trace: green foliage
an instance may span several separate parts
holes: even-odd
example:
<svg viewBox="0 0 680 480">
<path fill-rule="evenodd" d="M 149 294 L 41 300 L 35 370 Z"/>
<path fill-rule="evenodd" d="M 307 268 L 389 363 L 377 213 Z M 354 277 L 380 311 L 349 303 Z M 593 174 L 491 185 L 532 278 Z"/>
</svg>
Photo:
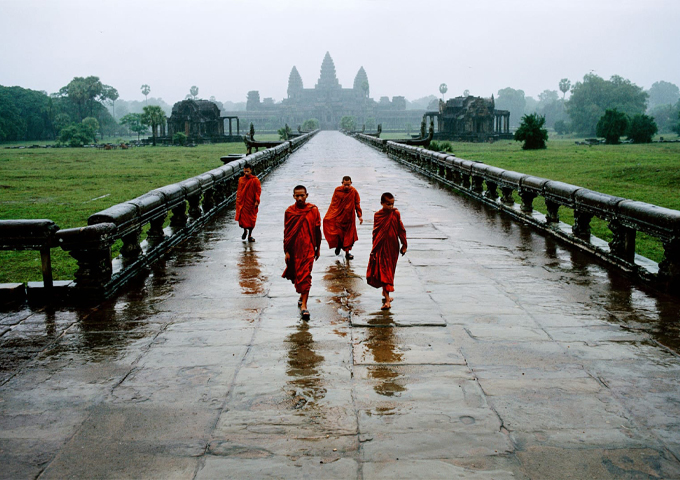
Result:
<svg viewBox="0 0 680 480">
<path fill-rule="evenodd" d="M 311 131 L 315 130 L 319 128 L 319 121 L 315 118 L 310 118 L 303 123 L 301 127 L 302 131 Z"/>
<path fill-rule="evenodd" d="M 199 89 L 197 86 L 194 86 L 190 87 L 190 95 L 191 99 L 196 100 L 198 97 Z"/>
<path fill-rule="evenodd" d="M 340 124 L 340 128 L 343 130 L 348 131 L 352 131 L 356 129 L 356 120 L 354 116 L 343 116 L 341 119 Z"/>
<path fill-rule="evenodd" d="M 679 134 L 680 136 L 680 110 L 678 113 L 678 121 L 674 127 L 673 126 L 673 131 Z"/>
<path fill-rule="evenodd" d="M 172 138 L 173 144 L 177 144 L 182 146 L 186 145 L 187 141 L 187 136 L 182 132 L 178 132 L 174 134 Z"/>
<path fill-rule="evenodd" d="M 672 83 L 664 81 L 654 82 L 648 93 L 649 97 L 649 107 L 650 109 L 658 105 L 672 105 L 677 103 L 680 98 L 680 88 L 676 85 Z"/>
<path fill-rule="evenodd" d="M 288 140 L 290 137 L 291 132 L 292 134 L 292 129 L 287 125 L 289 124 L 285 124 L 285 126 L 278 129 L 277 132 L 281 140 Z"/>
<path fill-rule="evenodd" d="M 629 123 L 629 118 L 624 112 L 620 112 L 616 109 L 607 109 L 604 114 L 599 120 L 596 127 L 596 135 L 599 137 L 604 137 L 607 144 L 618 144 L 620 137 L 626 133 Z"/>
<path fill-rule="evenodd" d="M 530 115 L 523 115 L 521 124 L 514 134 L 514 141 L 524 141 L 522 148 L 523 150 L 545 149 L 548 138 L 548 133 L 544 126 L 546 118 L 535 113 Z"/>
<path fill-rule="evenodd" d="M 161 107 L 157 106 L 145 106 L 141 117 L 141 121 L 142 125 L 150 126 L 152 131 L 153 143 L 154 147 L 156 144 L 157 128 L 165 123 L 166 119 L 165 115 Z"/>
<path fill-rule="evenodd" d="M 53 102 L 45 93 L 19 87 L 8 87 L 0 86 L 0 141 L 35 140 L 41 140 L 54 138 L 54 131 L 52 121 L 54 113 Z"/>
<path fill-rule="evenodd" d="M 630 116 L 640 113 L 644 113 L 648 94 L 640 87 L 621 77 L 616 75 L 609 80 L 605 80 L 595 74 L 590 73 L 584 76 L 583 82 L 578 82 L 573 86 L 571 97 L 565 104 L 571 121 L 573 130 L 579 134 L 588 136 L 595 134 L 599 119 L 603 116 L 606 110 L 616 109 Z"/>
<path fill-rule="evenodd" d="M 570 133 L 571 129 L 571 127 L 566 121 L 562 120 L 557 120 L 554 125 L 554 128 L 557 133 L 561 135 Z"/>
<path fill-rule="evenodd" d="M 677 122 L 677 120 L 680 114 L 680 102 L 678 102 L 674 105 L 657 105 L 648 111 L 648 114 L 653 117 L 658 127 L 660 133 L 671 133 Z"/>
<path fill-rule="evenodd" d="M 453 153 L 453 148 L 450 142 L 442 141 L 443 142 L 434 141 L 434 139 L 426 149 L 438 152 L 442 152 Z"/>
<path fill-rule="evenodd" d="M 141 92 L 145 97 L 145 101 L 148 105 L 148 94 L 150 93 L 151 89 L 149 85 L 147 84 L 145 84 L 140 87 L 141 91 Z"/>
<path fill-rule="evenodd" d="M 142 123 L 142 114 L 136 113 L 131 113 L 122 117 L 120 121 L 120 125 L 126 126 L 129 130 L 137 134 L 139 141 L 140 134 L 145 132 L 148 127 Z"/>
<path fill-rule="evenodd" d="M 627 133 L 627 137 L 635 143 L 651 143 L 653 136 L 657 133 L 658 128 L 653 118 L 644 114 L 638 114 L 631 118 Z"/>
<path fill-rule="evenodd" d="M 571 83 L 569 79 L 565 78 L 564 78 L 560 80 L 559 84 L 559 88 L 560 90 L 563 94 L 563 101 L 565 97 L 571 86 Z"/>
<path fill-rule="evenodd" d="M 91 122 L 86 123 L 75 123 L 61 129 L 59 135 L 58 144 L 65 145 L 72 147 L 80 147 L 86 144 L 92 144 L 95 140 L 96 134 L 96 130 Z"/>
<path fill-rule="evenodd" d="M 520 124 L 519 119 L 525 114 L 526 102 L 524 90 L 517 90 L 507 87 L 509 88 L 502 89 L 498 91 L 498 96 L 495 100 L 495 107 L 498 109 L 510 111 L 510 126 L 514 127 Z"/>
<path fill-rule="evenodd" d="M 377 127 L 376 119 L 373 117 L 368 117 L 365 122 L 365 127 L 367 132 L 373 132 Z"/>
</svg>

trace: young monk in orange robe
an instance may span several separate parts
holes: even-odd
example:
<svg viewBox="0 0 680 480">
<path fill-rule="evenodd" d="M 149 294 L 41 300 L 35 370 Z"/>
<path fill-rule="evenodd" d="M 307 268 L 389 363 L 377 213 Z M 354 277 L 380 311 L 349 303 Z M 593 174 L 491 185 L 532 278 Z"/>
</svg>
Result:
<svg viewBox="0 0 680 480">
<path fill-rule="evenodd" d="M 401 219 L 400 212 L 394 208 L 394 197 L 391 193 L 387 192 L 381 196 L 382 209 L 375 213 L 374 217 L 373 238 L 373 244 L 366 275 L 368 284 L 376 288 L 382 288 L 384 302 L 381 309 L 385 310 L 391 308 L 392 297 L 388 293 L 394 291 L 394 275 L 399 254 L 400 251 L 402 256 L 407 252 L 407 245 L 406 232 Z M 399 245 L 401 241 L 401 249 Z"/>
<path fill-rule="evenodd" d="M 329 208 L 323 220 L 323 232 L 330 248 L 335 248 L 335 253 L 337 256 L 342 248 L 346 253 L 345 257 L 349 260 L 355 258 L 350 252 L 353 245 L 358 239 L 357 231 L 355 223 L 355 211 L 361 225 L 363 223 L 362 212 L 360 205 L 360 197 L 357 191 L 352 185 L 351 177 L 345 175 L 342 180 L 342 185 L 335 189 Z"/>
<path fill-rule="evenodd" d="M 286 267 L 282 277 L 291 280 L 295 285 L 296 290 L 300 295 L 298 302 L 303 320 L 309 320 L 310 316 L 307 306 L 312 277 L 311 275 L 313 264 L 319 257 L 321 241 L 321 219 L 317 206 L 306 202 L 308 195 L 306 187 L 299 185 L 294 188 L 293 196 L 296 203 L 286 209 L 284 219 L 284 247 Z"/>
<path fill-rule="evenodd" d="M 235 219 L 239 222 L 239 226 L 244 229 L 242 239 L 245 240 L 248 236 L 248 241 L 253 242 L 256 240 L 252 237 L 252 232 L 255 227 L 260 200 L 261 190 L 261 185 L 259 180 L 256 176 L 252 175 L 252 169 L 250 165 L 246 163 L 243 168 L 244 176 L 240 177 L 238 183 L 236 199 L 236 208 Z"/>
</svg>

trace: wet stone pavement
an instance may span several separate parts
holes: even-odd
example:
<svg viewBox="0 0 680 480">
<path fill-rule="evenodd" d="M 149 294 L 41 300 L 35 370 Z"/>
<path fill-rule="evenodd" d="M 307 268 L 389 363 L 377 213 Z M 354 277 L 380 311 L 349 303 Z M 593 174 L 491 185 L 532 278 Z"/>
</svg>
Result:
<svg viewBox="0 0 680 480">
<path fill-rule="evenodd" d="M 242 242 L 231 211 L 184 245 L 122 295 L 93 309 L 24 309 L 0 312 L 0 466 L 1 478 L 197 478 L 309 478 L 622 479 L 680 478 L 680 359 L 677 354 L 679 301 L 642 288 L 590 258 L 415 175 L 376 151 L 336 132 L 322 132 L 265 180 L 254 245 Z M 361 195 L 365 219 L 350 263 L 325 247 L 313 273 L 309 324 L 300 320 L 293 286 L 281 277 L 283 212 L 292 202 L 292 186 L 303 182 L 323 215 L 343 175 L 349 174 Z M 409 252 L 399 260 L 392 311 L 380 312 L 380 292 L 364 283 L 374 214 L 383 190 L 394 194 L 409 236 Z"/>
</svg>

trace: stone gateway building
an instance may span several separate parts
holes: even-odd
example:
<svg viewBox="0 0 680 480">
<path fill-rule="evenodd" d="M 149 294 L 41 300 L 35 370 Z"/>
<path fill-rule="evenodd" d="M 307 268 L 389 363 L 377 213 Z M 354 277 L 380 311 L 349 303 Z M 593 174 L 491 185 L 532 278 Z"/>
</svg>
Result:
<svg viewBox="0 0 680 480">
<path fill-rule="evenodd" d="M 435 112 L 426 112 L 423 117 L 428 126 L 432 119 L 435 124 L 435 133 L 434 138 L 438 140 L 445 140 L 482 142 L 503 139 L 512 139 L 513 136 L 509 129 L 510 112 L 505 110 L 496 110 L 493 94 L 489 100 L 481 97 L 467 96 L 456 97 L 445 102 L 440 100 L 439 105 L 439 110 Z"/>
</svg>

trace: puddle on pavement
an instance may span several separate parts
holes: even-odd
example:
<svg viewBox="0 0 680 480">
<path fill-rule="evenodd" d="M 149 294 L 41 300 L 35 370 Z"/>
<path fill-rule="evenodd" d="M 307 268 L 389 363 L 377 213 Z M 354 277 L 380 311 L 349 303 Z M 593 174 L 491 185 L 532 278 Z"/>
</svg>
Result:
<svg viewBox="0 0 680 480">
<path fill-rule="evenodd" d="M 258 255 L 251 245 L 244 245 L 237 265 L 239 276 L 239 283 L 242 293 L 249 295 L 261 295 L 265 293 L 264 283 L 268 280 L 262 274 L 260 265 Z"/>
<path fill-rule="evenodd" d="M 311 407 L 325 397 L 327 391 L 324 384 L 319 367 L 325 359 L 314 350 L 315 343 L 309 327 L 307 323 L 299 323 L 296 331 L 288 336 L 285 343 L 288 347 L 287 374 L 290 378 L 287 382 L 291 396 L 293 409 L 301 409 L 305 407 Z"/>
</svg>

